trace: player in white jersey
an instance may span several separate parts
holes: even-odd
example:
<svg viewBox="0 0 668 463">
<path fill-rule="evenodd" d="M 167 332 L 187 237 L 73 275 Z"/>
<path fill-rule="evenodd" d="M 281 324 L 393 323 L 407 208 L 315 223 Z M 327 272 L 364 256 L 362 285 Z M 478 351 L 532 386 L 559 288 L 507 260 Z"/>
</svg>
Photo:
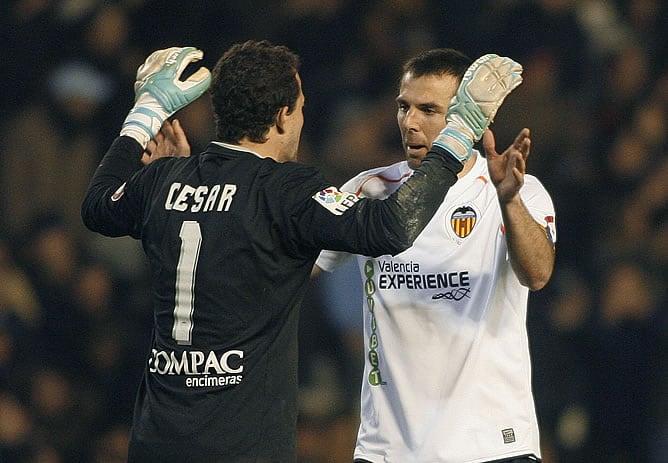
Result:
<svg viewBox="0 0 668 463">
<path fill-rule="evenodd" d="M 495 151 L 493 134 L 488 130 L 483 137 L 486 158 L 475 150 L 437 212 L 410 249 L 395 256 L 372 257 L 356 256 L 364 285 L 364 339 L 366 356 L 361 398 L 361 420 L 354 457 L 359 462 L 463 463 L 507 461 L 540 461 L 539 433 L 531 386 L 531 367 L 526 325 L 528 291 L 541 289 L 548 282 L 554 266 L 555 214 L 550 196 L 537 179 L 524 173 L 530 146 L 529 130 L 523 129 L 509 148 L 500 155 Z M 363 172 L 344 185 L 343 190 L 374 198 L 385 198 L 410 177 L 430 148 L 431 142 L 446 124 L 444 115 L 471 60 L 453 49 L 434 49 L 409 60 L 404 67 L 398 98 L 398 121 L 408 161 Z M 331 272 L 352 255 L 323 250 L 316 266 Z"/>
</svg>

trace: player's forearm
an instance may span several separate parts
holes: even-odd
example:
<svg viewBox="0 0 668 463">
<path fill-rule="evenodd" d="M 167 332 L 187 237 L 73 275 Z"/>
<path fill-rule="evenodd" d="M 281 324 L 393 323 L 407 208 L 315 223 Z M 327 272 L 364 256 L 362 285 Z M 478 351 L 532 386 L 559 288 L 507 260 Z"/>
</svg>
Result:
<svg viewBox="0 0 668 463">
<path fill-rule="evenodd" d="M 414 241 L 430 221 L 440 206 L 448 190 L 457 180 L 457 173 L 461 171 L 463 166 L 454 156 L 439 147 L 435 147 L 409 179 L 392 195 L 388 199 L 388 205 L 399 226 L 398 233 L 404 233 L 404 240 L 408 249 Z"/>
<path fill-rule="evenodd" d="M 90 229 L 108 235 L 116 236 L 122 233 L 109 228 L 109 224 L 113 223 L 113 217 L 108 217 L 106 205 L 116 190 L 125 182 L 130 179 L 133 174 L 142 167 L 141 159 L 142 147 L 132 138 L 120 136 L 114 141 L 96 170 L 90 183 L 82 204 L 81 213 L 84 224 Z"/>
<path fill-rule="evenodd" d="M 340 245 L 332 242 L 324 243 L 324 248 L 343 251 L 375 257 L 386 254 L 396 255 L 408 249 L 429 222 L 442 202 L 448 190 L 457 180 L 457 173 L 462 169 L 462 165 L 457 159 L 442 148 L 436 148 L 433 152 L 428 154 L 421 165 L 403 185 L 385 200 L 363 198 L 356 205 L 355 224 L 349 227 L 359 227 L 358 240 L 353 246 L 346 241 Z"/>
<path fill-rule="evenodd" d="M 547 283 L 551 277 L 554 265 L 555 251 L 553 245 L 550 241 L 544 228 L 533 219 L 518 195 L 514 198 L 501 206 L 506 238 L 510 260 L 514 271 L 521 283 L 533 291 L 541 290 Z"/>
</svg>

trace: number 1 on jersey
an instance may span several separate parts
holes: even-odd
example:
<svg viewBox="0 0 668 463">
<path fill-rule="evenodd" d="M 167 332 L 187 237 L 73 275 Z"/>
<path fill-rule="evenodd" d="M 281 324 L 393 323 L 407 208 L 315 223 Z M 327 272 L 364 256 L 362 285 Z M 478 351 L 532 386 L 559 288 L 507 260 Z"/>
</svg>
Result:
<svg viewBox="0 0 668 463">
<path fill-rule="evenodd" d="M 194 291 L 195 277 L 198 260 L 202 238 L 199 223 L 195 221 L 184 221 L 180 230 L 181 245 L 178 265 L 176 269 L 174 320 L 172 331 L 172 337 L 180 345 L 192 345 L 192 340 L 194 302 Z"/>
</svg>

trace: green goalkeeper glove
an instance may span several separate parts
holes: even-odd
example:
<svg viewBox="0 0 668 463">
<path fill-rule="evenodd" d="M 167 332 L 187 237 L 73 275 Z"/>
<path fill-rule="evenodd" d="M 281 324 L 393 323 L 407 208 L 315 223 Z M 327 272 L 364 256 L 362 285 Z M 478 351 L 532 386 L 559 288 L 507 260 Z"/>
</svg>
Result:
<svg viewBox="0 0 668 463">
<path fill-rule="evenodd" d="M 465 163 L 471 156 L 473 144 L 480 140 L 484 132 L 492 122 L 497 111 L 508 94 L 522 83 L 522 66 L 511 59 L 493 54 L 488 54 L 479 58 L 469 67 L 464 76 L 456 94 L 451 100 L 446 117 L 447 124 L 432 144 L 442 147 L 455 156 L 460 162 Z"/>
<path fill-rule="evenodd" d="M 122 126 L 120 134 L 134 138 L 144 149 L 150 140 L 155 137 L 166 119 L 201 96 L 209 87 L 211 80 L 211 72 L 205 67 L 201 67 L 185 80 L 180 80 L 181 75 L 186 67 L 191 63 L 201 60 L 204 52 L 193 47 L 172 47 L 153 52 L 138 69 L 134 86 L 135 94 L 135 104 L 128 114 Z"/>
</svg>

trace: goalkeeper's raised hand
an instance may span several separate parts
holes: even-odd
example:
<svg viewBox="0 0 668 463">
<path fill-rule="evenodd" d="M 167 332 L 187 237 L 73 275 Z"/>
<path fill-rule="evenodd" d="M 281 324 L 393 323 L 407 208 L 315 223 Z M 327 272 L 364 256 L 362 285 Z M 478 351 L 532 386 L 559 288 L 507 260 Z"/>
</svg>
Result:
<svg viewBox="0 0 668 463">
<path fill-rule="evenodd" d="M 447 124 L 433 143 L 447 150 L 463 163 L 467 161 L 471 155 L 473 144 L 478 141 L 489 126 L 506 96 L 522 82 L 522 66 L 511 59 L 493 54 L 488 54 L 479 58 L 468 68 L 456 93 L 450 103 L 446 117 Z"/>
<path fill-rule="evenodd" d="M 142 148 L 146 148 L 148 142 L 156 136 L 164 122 L 168 118 L 180 109 L 199 98 L 209 87 L 211 80 L 211 72 L 205 67 L 201 67 L 194 73 L 182 81 L 181 76 L 186 67 L 191 63 L 201 60 L 204 52 L 193 47 L 173 47 L 153 52 L 138 69 L 134 86 L 135 94 L 135 104 L 127 116 L 122 126 L 120 135 L 129 136 L 138 141 Z"/>
</svg>

